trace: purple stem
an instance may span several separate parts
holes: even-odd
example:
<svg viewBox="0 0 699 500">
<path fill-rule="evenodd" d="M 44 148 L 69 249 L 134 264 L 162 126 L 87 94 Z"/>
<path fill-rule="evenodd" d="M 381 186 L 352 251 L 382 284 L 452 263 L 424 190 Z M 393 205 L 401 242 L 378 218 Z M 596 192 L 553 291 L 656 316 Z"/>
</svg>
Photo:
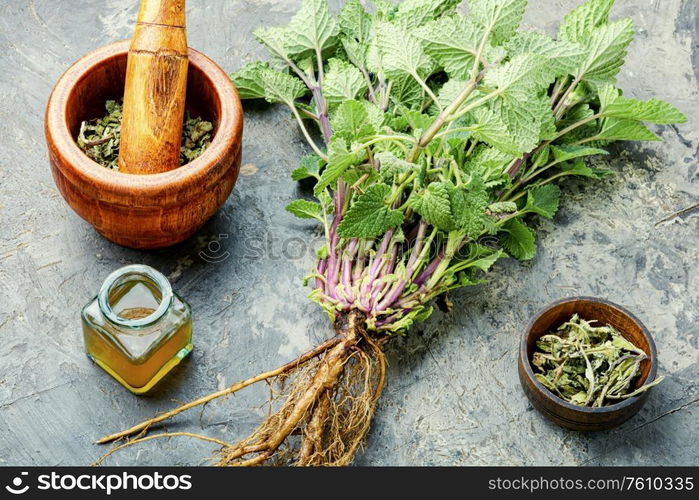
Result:
<svg viewBox="0 0 699 500">
<path fill-rule="evenodd" d="M 352 264 L 358 248 L 358 240 L 354 237 L 348 245 L 343 255 L 342 270 L 342 281 L 347 299 L 350 303 L 354 301 L 352 290 L 352 278 L 351 274 L 352 270 Z"/>
<path fill-rule="evenodd" d="M 414 282 L 416 285 L 421 286 L 425 283 L 434 272 L 445 257 L 445 252 L 443 248 L 437 256 L 418 277 Z"/>
<path fill-rule="evenodd" d="M 390 228 L 385 234 L 381 244 L 377 252 L 369 273 L 371 280 L 375 279 L 377 275 L 381 265 L 384 261 L 382 258 L 383 254 L 385 253 L 392 238 L 394 230 Z"/>
<path fill-rule="evenodd" d="M 317 268 L 316 269 L 318 274 L 322 276 L 324 273 L 326 269 L 327 265 L 327 260 L 325 259 L 320 259 L 317 264 Z M 316 278 L 315 282 L 316 288 L 322 288 L 324 284 L 323 280 Z"/>
<path fill-rule="evenodd" d="M 427 222 L 421 219 L 418 229 L 415 245 L 411 251 L 411 255 L 406 268 L 406 275 L 409 279 L 412 276 L 417 260 L 421 252 L 424 243 L 424 239 L 427 227 Z"/>
<path fill-rule="evenodd" d="M 335 216 L 332 223 L 329 236 L 330 240 L 328 262 L 328 269 L 325 293 L 333 298 L 337 298 L 334 288 L 338 285 L 339 257 L 336 250 L 340 239 L 337 233 L 337 228 L 342 218 L 342 208 L 344 204 L 344 186 L 342 181 L 338 181 L 338 189 L 335 194 Z"/>
<path fill-rule="evenodd" d="M 399 319 L 399 317 L 408 313 L 413 309 L 409 308 L 402 311 L 395 313 L 391 315 L 386 318 L 376 321 L 376 326 L 380 326 L 378 327 L 384 326 L 395 321 L 395 320 Z"/>
<path fill-rule="evenodd" d="M 318 116 L 323 137 L 326 144 L 329 142 L 333 134 L 329 120 L 327 105 L 321 91 L 320 87 L 315 85 L 310 87 L 312 94 L 314 97 L 318 110 Z"/>
<path fill-rule="evenodd" d="M 406 280 L 401 280 L 396 283 L 392 289 L 380 303 L 375 308 L 376 312 L 380 312 L 385 310 L 393 304 L 400 296 L 405 288 L 406 284 Z"/>
</svg>

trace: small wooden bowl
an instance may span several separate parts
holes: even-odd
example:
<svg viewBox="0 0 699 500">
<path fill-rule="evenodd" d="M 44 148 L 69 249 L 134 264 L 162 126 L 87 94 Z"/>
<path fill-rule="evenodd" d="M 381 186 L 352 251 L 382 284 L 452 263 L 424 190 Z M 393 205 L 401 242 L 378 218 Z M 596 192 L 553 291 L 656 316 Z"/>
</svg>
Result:
<svg viewBox="0 0 699 500">
<path fill-rule="evenodd" d="M 642 386 L 645 382 L 654 380 L 657 372 L 657 356 L 655 344 L 649 332 L 639 320 L 624 308 L 604 300 L 590 297 L 573 297 L 558 301 L 546 307 L 534 316 L 522 338 L 519 353 L 519 375 L 521 384 L 528 398 L 535 408 L 552 421 L 566 428 L 581 431 L 595 431 L 608 429 L 618 426 L 639 411 L 648 398 L 649 390 L 640 395 L 609 406 L 598 408 L 583 407 L 566 402 L 552 393 L 535 378 L 531 363 L 537 340 L 545 334 L 549 333 L 567 321 L 576 313 L 582 318 L 588 320 L 596 320 L 602 325 L 609 324 L 616 328 L 623 336 L 649 355 L 649 359 L 641 362 L 641 373 L 635 382 L 634 389 Z"/>
<path fill-rule="evenodd" d="M 45 118 L 45 132 L 53 177 L 60 192 L 69 205 L 107 239 L 128 247 L 146 249 L 166 247 L 185 240 L 199 229 L 225 202 L 235 183 L 240 167 L 243 121 L 243 112 L 237 92 L 226 73 L 208 57 L 190 47 L 186 107 L 193 116 L 200 116 L 214 123 L 214 136 L 210 145 L 202 155 L 186 165 L 167 172 L 149 175 L 132 175 L 104 168 L 86 156 L 75 142 L 82 121 L 105 115 L 104 102 L 110 99 L 120 99 L 123 95 L 129 41 L 122 41 L 98 49 L 86 55 L 70 67 L 58 81 L 48 101 Z"/>
</svg>

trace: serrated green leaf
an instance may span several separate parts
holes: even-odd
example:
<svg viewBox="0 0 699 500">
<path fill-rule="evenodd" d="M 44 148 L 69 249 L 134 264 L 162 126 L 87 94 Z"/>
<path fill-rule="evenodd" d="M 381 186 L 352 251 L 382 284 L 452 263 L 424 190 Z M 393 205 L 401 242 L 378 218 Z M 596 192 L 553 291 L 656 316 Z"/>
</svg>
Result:
<svg viewBox="0 0 699 500">
<path fill-rule="evenodd" d="M 348 100 L 338 106 L 331 119 L 332 128 L 335 134 L 346 138 L 350 140 L 356 140 L 363 137 L 375 134 L 380 127 L 383 121 L 383 114 L 377 107 L 367 101 Z"/>
<path fill-rule="evenodd" d="M 501 250 L 496 251 L 492 251 L 490 254 L 473 261 L 474 262 L 469 263 L 468 267 L 474 267 L 484 272 L 488 272 L 493 265 L 502 257 L 506 254 Z"/>
<path fill-rule="evenodd" d="M 286 42 L 289 37 L 289 33 L 287 29 L 282 27 L 268 27 L 266 28 L 259 28 L 254 31 L 253 34 L 257 41 L 265 45 L 272 55 L 280 59 L 287 60 L 289 59 L 289 52 L 286 45 Z"/>
<path fill-rule="evenodd" d="M 287 28 L 287 36 L 284 44 L 288 53 L 296 57 L 322 52 L 335 44 L 338 27 L 334 18 L 330 15 L 327 0 L 303 0 L 301 9 L 293 16 Z"/>
<path fill-rule="evenodd" d="M 269 64 L 265 62 L 254 62 L 246 65 L 234 73 L 229 76 L 236 87 L 238 94 L 241 99 L 260 99 L 265 97 L 265 92 L 261 82 L 261 78 L 260 71 L 264 69 L 269 69 Z"/>
<path fill-rule="evenodd" d="M 317 219 L 322 221 L 322 209 L 320 204 L 307 200 L 301 199 L 297 199 L 288 204 L 285 208 L 287 211 L 299 218 L 306 219 Z"/>
<path fill-rule="evenodd" d="M 475 187 L 466 191 L 460 188 L 449 186 L 450 209 L 454 220 L 456 229 L 464 231 L 468 237 L 474 239 L 483 234 L 487 221 L 486 209 L 488 204 L 488 194 L 482 186 Z"/>
<path fill-rule="evenodd" d="M 297 181 L 312 177 L 317 177 L 320 169 L 320 158 L 314 154 L 303 156 L 298 168 L 294 169 L 291 174 L 292 180 Z"/>
<path fill-rule="evenodd" d="M 523 222 L 519 218 L 508 220 L 503 227 L 504 234 L 500 235 L 500 240 L 503 247 L 511 256 L 520 260 L 530 260 L 535 256 L 536 252 L 534 232 Z"/>
<path fill-rule="evenodd" d="M 610 101 L 608 97 L 603 103 L 600 112 L 603 116 L 641 121 L 658 124 L 664 124 L 683 123 L 687 121 L 687 117 L 675 107 L 667 102 L 655 99 L 644 101 L 624 97 L 618 95 Z"/>
<path fill-rule="evenodd" d="M 547 218 L 553 218 L 558 209 L 561 192 L 557 185 L 550 184 L 542 186 L 531 188 L 527 193 L 527 202 L 523 210 L 540 215 Z"/>
<path fill-rule="evenodd" d="M 284 73 L 270 69 L 260 69 L 259 72 L 265 97 L 268 102 L 275 103 L 284 103 L 292 107 L 295 100 L 302 97 L 306 94 L 308 90 L 301 80 L 287 73 Z"/>
<path fill-rule="evenodd" d="M 379 172 L 384 181 L 388 183 L 392 182 L 396 176 L 418 169 L 418 165 L 406 161 L 398 158 L 393 153 L 386 151 L 375 153 L 374 159 L 379 164 Z"/>
<path fill-rule="evenodd" d="M 629 120 L 614 118 L 608 118 L 604 120 L 601 131 L 595 136 L 596 140 L 607 141 L 658 141 L 661 139 L 640 122 L 633 120 Z"/>
<path fill-rule="evenodd" d="M 521 155 L 524 151 L 520 146 L 513 141 L 512 135 L 500 115 L 495 113 L 486 107 L 479 107 L 471 113 L 474 123 L 471 127 L 473 136 L 478 141 L 484 142 L 497 149 L 507 154 L 515 156 Z"/>
<path fill-rule="evenodd" d="M 602 149 L 584 146 L 570 145 L 550 146 L 555 160 L 549 165 L 552 166 L 567 161 L 578 158 L 595 155 L 606 155 L 609 153 Z"/>
<path fill-rule="evenodd" d="M 328 61 L 327 69 L 323 83 L 323 95 L 331 108 L 347 100 L 351 100 L 361 96 L 367 92 L 368 88 L 367 84 L 360 70 L 354 66 L 338 59 L 333 58 Z"/>
<path fill-rule="evenodd" d="M 527 0 L 469 0 L 469 10 L 474 19 L 487 30 L 491 32 L 493 41 L 497 44 L 505 43 L 516 31 L 520 23 L 527 5 Z"/>
<path fill-rule="evenodd" d="M 561 165 L 561 171 L 568 175 L 580 176 L 595 179 L 600 179 L 605 177 L 614 173 L 612 170 L 597 168 L 592 168 L 586 165 L 581 159 L 573 163 L 569 163 Z"/>
<path fill-rule="evenodd" d="M 338 234 L 344 238 L 372 238 L 382 235 L 388 230 L 401 224 L 403 220 L 403 215 L 401 211 L 390 208 L 385 201 L 391 192 L 391 188 L 385 184 L 374 184 L 366 189 L 364 193 L 356 198 L 341 221 L 338 227 Z"/>
<path fill-rule="evenodd" d="M 535 54 L 547 60 L 546 69 L 555 75 L 553 76 L 563 76 L 573 72 L 582 62 L 585 55 L 584 47 L 579 44 L 555 40 L 548 36 L 540 33 L 532 32 L 526 32 L 522 33 L 518 33 L 511 38 L 506 45 L 508 53 L 510 57 L 527 54 Z"/>
<path fill-rule="evenodd" d="M 328 147 L 328 163 L 322 172 L 319 180 L 314 189 L 314 194 L 317 196 L 324 191 L 327 187 L 332 185 L 342 176 L 346 169 L 352 165 L 360 163 L 364 157 L 365 152 L 357 153 L 353 153 L 349 148 L 346 140 L 339 136 L 333 136 Z"/>
<path fill-rule="evenodd" d="M 577 77 L 597 87 L 610 83 L 615 83 L 617 75 L 624 61 L 628 46 L 633 39 L 634 33 L 634 25 L 632 20 L 626 19 L 598 27 L 593 30 L 585 45 L 587 56 L 576 72 Z"/>
<path fill-rule="evenodd" d="M 413 193 L 411 200 L 411 206 L 422 218 L 430 224 L 438 228 L 446 231 L 450 231 L 456 229 L 456 223 L 451 211 L 451 203 L 449 193 L 449 186 L 443 182 L 432 182 L 421 194 Z"/>
<path fill-rule="evenodd" d="M 393 77 L 390 97 L 392 102 L 396 105 L 411 109 L 420 109 L 423 101 L 423 91 L 421 87 L 414 78 L 406 74 L 401 74 Z"/>
<path fill-rule="evenodd" d="M 614 3 L 614 0 L 590 0 L 572 11 L 565 17 L 559 28 L 559 39 L 573 42 L 582 42 L 587 39 L 595 28 L 607 23 L 610 11 Z"/>
<path fill-rule="evenodd" d="M 410 29 L 421 26 L 427 22 L 453 12 L 455 8 L 462 0 L 403 0 L 397 7 L 392 20 L 403 27 Z"/>
<path fill-rule="evenodd" d="M 493 214 L 503 214 L 512 213 L 516 212 L 518 208 L 515 202 L 506 201 L 504 202 L 499 202 L 493 203 L 488 206 L 488 210 Z"/>
<path fill-rule="evenodd" d="M 455 17 L 443 17 L 424 26 L 415 32 L 416 37 L 422 40 L 424 44 L 425 52 L 435 60 L 447 73 L 453 79 L 469 79 L 483 34 L 483 29 L 475 24 L 468 18 L 457 16 Z"/>
<path fill-rule="evenodd" d="M 382 67 L 388 74 L 395 73 L 406 73 L 410 75 L 418 75 L 423 77 L 430 72 L 433 64 L 431 60 L 423 50 L 419 41 L 404 28 L 391 23 L 381 22 L 376 25 L 376 46 L 380 54 Z"/>
<path fill-rule="evenodd" d="M 359 42 L 364 42 L 370 38 L 372 20 L 370 15 L 368 14 L 359 0 L 349 0 L 341 10 L 338 19 L 340 32 L 347 37 Z"/>
</svg>

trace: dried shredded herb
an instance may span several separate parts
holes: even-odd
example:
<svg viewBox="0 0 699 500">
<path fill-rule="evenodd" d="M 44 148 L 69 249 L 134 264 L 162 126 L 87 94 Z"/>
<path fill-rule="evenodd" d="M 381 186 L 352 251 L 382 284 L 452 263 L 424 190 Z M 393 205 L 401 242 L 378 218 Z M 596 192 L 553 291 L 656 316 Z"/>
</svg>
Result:
<svg viewBox="0 0 699 500">
<path fill-rule="evenodd" d="M 109 169 L 118 170 L 118 162 L 122 113 L 122 105 L 114 100 L 108 100 L 105 104 L 107 114 L 103 117 L 82 122 L 76 142 L 86 155 L 101 165 Z M 204 120 L 200 117 L 192 118 L 187 111 L 184 118 L 180 154 L 180 165 L 184 165 L 190 162 L 202 154 L 210 144 L 213 127 L 212 123 Z"/>
<path fill-rule="evenodd" d="M 542 336 L 537 342 L 538 351 L 534 353 L 532 363 L 535 369 L 539 371 L 535 376 L 542 384 L 555 394 L 570 403 L 582 406 L 601 407 L 638 395 L 661 382 L 664 377 L 660 377 L 633 391 L 632 384 L 640 374 L 641 361 L 648 359 L 648 355 L 622 336 L 620 332 L 610 325 L 602 326 L 592 326 L 597 321 L 587 321 L 574 314 L 570 320 L 559 327 L 556 332 Z"/>
</svg>

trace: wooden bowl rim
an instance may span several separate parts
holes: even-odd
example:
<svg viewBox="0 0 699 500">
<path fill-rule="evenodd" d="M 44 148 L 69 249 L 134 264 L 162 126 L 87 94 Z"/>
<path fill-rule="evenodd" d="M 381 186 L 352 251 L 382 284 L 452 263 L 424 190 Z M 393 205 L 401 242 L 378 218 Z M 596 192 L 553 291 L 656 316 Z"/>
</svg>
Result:
<svg viewBox="0 0 699 500">
<path fill-rule="evenodd" d="M 575 302 L 589 302 L 601 304 L 615 309 L 620 313 L 626 316 L 638 326 L 646 339 L 650 348 L 649 356 L 651 365 L 645 383 L 652 382 L 657 376 L 657 355 L 656 346 L 652 336 L 646 327 L 634 314 L 624 307 L 608 300 L 589 296 L 575 296 L 558 300 L 543 307 L 533 315 L 527 326 L 520 342 L 520 362 L 528 378 L 545 397 L 557 405 L 580 413 L 597 414 L 614 413 L 632 405 L 640 398 L 648 394 L 647 392 L 608 406 L 597 408 L 576 405 L 567 402 L 553 393 L 540 382 L 536 378 L 527 354 L 527 341 L 535 323 L 545 313 L 564 304 Z"/>
<path fill-rule="evenodd" d="M 216 133 L 210 145 L 201 156 L 178 168 L 163 173 L 138 175 L 138 182 L 133 182 L 133 175 L 105 168 L 84 154 L 75 141 L 67 122 L 67 108 L 68 98 L 82 78 L 94 68 L 112 58 L 127 55 L 130 41 L 124 40 L 101 47 L 90 52 L 71 65 L 58 80 L 49 98 L 45 118 L 47 134 L 53 142 L 53 147 L 63 155 L 66 161 L 62 162 L 61 169 L 73 182 L 84 185 L 88 179 L 99 189 L 113 194 L 127 196 L 140 195 L 153 197 L 162 194 L 164 188 L 175 185 L 182 189 L 205 181 L 207 173 L 217 167 L 218 160 L 234 147 L 241 136 L 243 121 L 243 111 L 236 89 L 229 77 L 221 67 L 204 54 L 192 48 L 188 48 L 190 64 L 196 66 L 210 81 L 213 89 L 221 103 L 221 113 Z"/>
</svg>

